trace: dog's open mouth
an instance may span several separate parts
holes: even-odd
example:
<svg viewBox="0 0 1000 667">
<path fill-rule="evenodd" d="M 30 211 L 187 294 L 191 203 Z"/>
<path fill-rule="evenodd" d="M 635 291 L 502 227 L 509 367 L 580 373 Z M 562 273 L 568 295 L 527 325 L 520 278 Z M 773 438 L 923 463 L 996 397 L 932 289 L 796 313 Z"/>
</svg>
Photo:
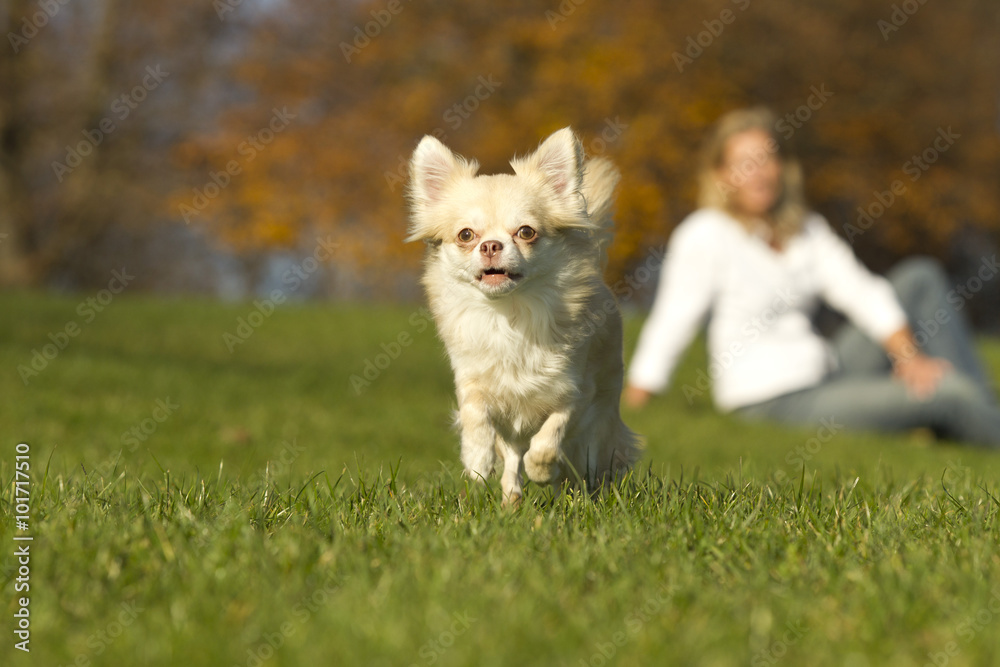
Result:
<svg viewBox="0 0 1000 667">
<path fill-rule="evenodd" d="M 483 270 L 479 277 L 479 281 L 490 286 L 498 286 L 502 285 L 508 281 L 517 281 L 522 277 L 521 274 L 511 273 L 502 268 L 491 267 Z"/>
</svg>

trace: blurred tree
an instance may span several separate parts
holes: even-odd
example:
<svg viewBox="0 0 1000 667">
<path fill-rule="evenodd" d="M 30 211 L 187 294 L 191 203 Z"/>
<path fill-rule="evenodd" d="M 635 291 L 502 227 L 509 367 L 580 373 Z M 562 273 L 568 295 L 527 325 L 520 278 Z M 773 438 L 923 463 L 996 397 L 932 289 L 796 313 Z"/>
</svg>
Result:
<svg viewBox="0 0 1000 667">
<path fill-rule="evenodd" d="M 148 2 L 131 4 L 116 0 L 80 2 L 11 0 L 1 15 L 7 42 L 0 51 L 0 229 L 0 280 L 7 283 L 100 284 L 120 258 L 95 257 L 94 249 L 107 243 L 109 236 L 147 233 L 163 201 L 176 186 L 172 169 L 160 157 L 166 146 L 193 126 L 186 114 L 199 103 L 199 87 L 204 84 L 206 45 L 221 26 L 214 10 L 192 0 L 165 5 Z"/>
<path fill-rule="evenodd" d="M 404 243 L 407 158 L 423 133 L 435 134 L 458 152 L 480 160 L 484 172 L 505 171 L 511 154 L 528 152 L 548 133 L 567 124 L 578 130 L 589 153 L 611 156 L 624 172 L 608 278 L 633 273 L 695 204 L 694 157 L 708 126 L 726 110 L 763 102 L 782 117 L 777 130 L 797 146 L 805 164 L 810 200 L 874 268 L 883 269 L 906 253 L 924 252 L 957 264 L 973 264 L 999 235 L 1000 93 L 1000 6 L 975 0 L 920 4 L 914 0 L 881 6 L 858 0 L 777 1 L 701 0 L 667 4 L 648 0 L 616 5 L 582 0 L 539 2 L 406 1 L 234 0 L 123 3 L 101 0 L 61 4 L 58 14 L 29 41 L 0 56 L 0 222 L 0 252 L 17 254 L 40 280 L 64 274 L 96 281 L 92 251 L 108 234 L 143 233 L 157 220 L 196 230 L 241 253 L 252 273 L 276 247 L 307 253 L 330 235 L 338 243 L 333 271 L 389 296 L 413 293 L 422 249 Z M 114 105 L 159 64 L 170 76 L 125 118 Z M 71 173 L 55 169 L 107 117 L 116 126 Z M 41 5 L 26 0 L 8 0 L 5 32 L 16 33 Z M 4 268 L 16 260 L 0 254 Z"/>
<path fill-rule="evenodd" d="M 421 249 L 403 245 L 405 163 L 421 134 L 434 133 L 459 152 L 481 160 L 484 171 L 503 170 L 513 152 L 526 152 L 548 133 L 568 123 L 577 128 L 590 154 L 608 153 L 624 171 L 610 277 L 617 278 L 640 263 L 694 205 L 693 157 L 709 124 L 727 109 L 765 102 L 783 118 L 778 131 L 793 140 L 803 154 L 812 200 L 855 244 L 867 261 L 881 269 L 904 253 L 926 252 L 947 258 L 950 240 L 963 226 L 998 231 L 998 54 L 996 31 L 1000 8 L 972 0 L 922 7 L 913 16 L 859 0 L 759 3 L 742 0 L 697 1 L 671 5 L 643 0 L 625 6 L 588 2 L 486 4 L 462 1 L 416 4 L 381 1 L 339 4 L 302 1 L 253 27 L 252 47 L 233 75 L 255 92 L 242 107 L 226 109 L 226 132 L 191 138 L 173 153 L 184 167 L 203 159 L 216 171 L 235 158 L 243 172 L 194 218 L 245 248 L 297 243 L 305 230 L 336 230 L 344 259 L 384 284 L 413 277 Z M 266 125 L 271 109 L 289 107 L 299 114 L 268 148 L 241 162 L 236 145 Z M 860 235 L 851 235 L 848 225 L 898 178 L 907 191 Z M 910 162 L 950 127 L 960 136 L 917 177 Z"/>
</svg>

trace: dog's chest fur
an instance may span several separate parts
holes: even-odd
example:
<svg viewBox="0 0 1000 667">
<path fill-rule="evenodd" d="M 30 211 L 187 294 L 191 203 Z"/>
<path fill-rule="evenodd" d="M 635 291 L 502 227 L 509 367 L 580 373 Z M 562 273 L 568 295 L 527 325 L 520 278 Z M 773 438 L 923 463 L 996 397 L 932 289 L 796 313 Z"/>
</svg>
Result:
<svg viewBox="0 0 1000 667">
<path fill-rule="evenodd" d="M 558 311 L 542 300 L 517 299 L 501 304 L 485 302 L 443 305 L 438 317 L 453 318 L 454 325 L 442 328 L 452 333 L 445 340 L 456 376 L 457 388 L 461 394 L 476 393 L 482 396 L 497 427 L 513 436 L 529 437 L 552 411 L 565 404 L 575 390 L 574 346 L 566 337 L 567 323 L 557 321 Z"/>
</svg>

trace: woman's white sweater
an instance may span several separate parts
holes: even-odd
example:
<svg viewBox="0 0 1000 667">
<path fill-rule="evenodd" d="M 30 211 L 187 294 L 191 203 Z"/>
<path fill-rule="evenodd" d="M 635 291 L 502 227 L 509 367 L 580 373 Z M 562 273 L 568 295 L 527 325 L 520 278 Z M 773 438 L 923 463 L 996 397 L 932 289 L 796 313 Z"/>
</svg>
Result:
<svg viewBox="0 0 1000 667">
<path fill-rule="evenodd" d="M 802 230 L 779 253 L 722 210 L 704 208 L 689 215 L 672 234 L 653 309 L 644 326 L 628 375 L 630 384 L 656 393 L 665 389 L 680 358 L 709 313 L 708 346 L 714 401 L 719 409 L 727 411 L 818 384 L 837 364 L 828 342 L 815 331 L 810 320 L 820 299 L 841 312 L 874 340 L 880 343 L 906 325 L 906 317 L 890 284 L 861 265 L 846 242 L 834 234 L 823 217 L 812 213 L 805 221 Z"/>
</svg>

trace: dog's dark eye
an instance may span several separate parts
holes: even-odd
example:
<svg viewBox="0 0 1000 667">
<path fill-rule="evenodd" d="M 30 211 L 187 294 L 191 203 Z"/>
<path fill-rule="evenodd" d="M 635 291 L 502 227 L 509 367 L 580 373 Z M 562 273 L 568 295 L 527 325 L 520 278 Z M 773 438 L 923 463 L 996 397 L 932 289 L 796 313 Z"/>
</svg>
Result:
<svg viewBox="0 0 1000 667">
<path fill-rule="evenodd" d="M 517 237 L 523 240 L 530 240 L 536 237 L 536 231 L 532 228 L 528 226 L 523 226 L 518 229 L 516 233 Z"/>
<path fill-rule="evenodd" d="M 474 239 L 475 235 L 471 229 L 465 228 L 460 231 L 458 235 L 458 240 L 461 242 L 466 243 L 470 242 Z"/>
</svg>

